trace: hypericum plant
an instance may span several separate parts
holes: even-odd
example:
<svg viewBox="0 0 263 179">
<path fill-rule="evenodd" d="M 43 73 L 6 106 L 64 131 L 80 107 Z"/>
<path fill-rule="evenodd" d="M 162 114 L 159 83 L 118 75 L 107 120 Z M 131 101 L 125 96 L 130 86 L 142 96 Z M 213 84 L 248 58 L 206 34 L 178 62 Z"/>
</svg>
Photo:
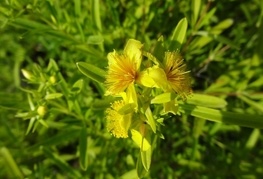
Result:
<svg viewBox="0 0 263 179">
<path fill-rule="evenodd" d="M 201 94 L 194 94 L 191 89 L 191 83 L 190 76 L 179 50 L 186 34 L 187 22 L 185 18 L 178 23 L 173 34 L 170 45 L 166 49 L 164 39 L 160 38 L 155 45 L 152 51 L 148 51 L 143 48 L 143 43 L 134 39 L 129 39 L 122 52 L 113 51 L 108 54 L 108 63 L 107 72 L 97 67 L 85 62 L 78 62 L 77 66 L 82 73 L 92 79 L 100 83 L 103 83 L 106 89 L 105 96 L 113 96 L 115 100 L 109 104 L 109 107 L 105 111 L 105 118 L 107 130 L 116 138 L 126 138 L 130 137 L 140 149 L 140 153 L 137 164 L 137 172 L 139 176 L 143 176 L 150 168 L 152 152 L 154 150 L 157 138 L 164 138 L 162 131 L 163 121 L 167 115 L 178 115 L 182 113 L 188 114 L 198 118 L 204 119 L 216 122 L 223 122 L 251 127 L 263 127 L 262 121 L 259 116 L 247 114 L 241 114 L 223 111 L 219 108 L 224 108 L 227 104 L 225 100 L 212 96 Z M 196 131 L 201 130 L 204 124 L 196 122 Z"/>
<path fill-rule="evenodd" d="M 107 129 L 115 138 L 127 138 L 130 136 L 140 149 L 141 153 L 142 163 L 147 172 L 149 170 L 153 146 L 157 136 L 162 136 L 161 133 L 160 126 L 163 125 L 163 118 L 162 116 L 170 112 L 174 114 L 178 114 L 178 100 L 185 100 L 186 98 L 191 92 L 189 73 L 178 50 L 176 51 L 165 51 L 163 50 L 158 54 L 160 58 L 155 57 L 154 55 L 144 50 L 143 45 L 140 41 L 133 39 L 129 39 L 122 53 L 119 53 L 115 51 L 108 53 L 108 68 L 104 82 L 106 89 L 105 96 L 109 95 L 115 97 L 116 99 L 105 112 L 105 117 L 107 125 Z M 78 67 L 84 64 L 82 63 L 78 63 Z"/>
</svg>

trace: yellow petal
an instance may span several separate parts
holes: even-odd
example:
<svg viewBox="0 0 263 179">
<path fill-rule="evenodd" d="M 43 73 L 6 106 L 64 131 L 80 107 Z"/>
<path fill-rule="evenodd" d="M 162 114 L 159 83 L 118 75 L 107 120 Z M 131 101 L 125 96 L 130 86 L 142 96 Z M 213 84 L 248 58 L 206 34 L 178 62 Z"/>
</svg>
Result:
<svg viewBox="0 0 263 179">
<path fill-rule="evenodd" d="M 106 95 L 112 95 L 117 94 L 124 91 L 131 83 L 132 85 L 135 80 L 137 75 L 136 67 L 136 63 L 132 61 L 124 54 L 119 54 L 114 51 L 110 53 L 109 53 L 107 57 L 108 57 L 108 64 L 109 64 L 108 68 L 108 72 L 107 72 L 105 84 L 107 89 Z"/>
<path fill-rule="evenodd" d="M 146 71 L 141 71 L 143 72 L 139 73 L 139 75 L 136 81 L 137 83 L 143 85 L 143 86 L 152 88 L 154 87 L 158 87 L 154 80 L 150 77 L 147 70 L 144 70 Z"/>
<path fill-rule="evenodd" d="M 142 57 L 142 51 L 141 51 L 143 44 L 139 41 L 133 39 L 129 39 L 124 49 L 124 54 L 126 54 L 130 59 L 136 63 L 136 67 L 138 67 L 135 69 L 139 69 L 141 63 Z"/>
<path fill-rule="evenodd" d="M 118 62 L 115 60 L 119 58 L 116 58 L 117 53 L 116 53 L 115 49 L 113 52 L 108 53 L 107 57 L 109 66 L 113 64 L 116 64 Z"/>
<path fill-rule="evenodd" d="M 163 89 L 164 91 L 168 91 L 169 89 L 169 85 L 167 80 L 166 75 L 163 69 L 156 66 L 155 67 L 149 68 L 148 67 L 148 71 L 147 69 L 149 75 L 153 80 L 158 87 Z"/>
</svg>

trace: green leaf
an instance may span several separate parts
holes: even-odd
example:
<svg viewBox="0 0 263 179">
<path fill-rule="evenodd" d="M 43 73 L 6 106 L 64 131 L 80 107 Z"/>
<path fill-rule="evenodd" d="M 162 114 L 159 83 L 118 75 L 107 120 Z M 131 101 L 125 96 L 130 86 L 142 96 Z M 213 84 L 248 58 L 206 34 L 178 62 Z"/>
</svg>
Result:
<svg viewBox="0 0 263 179">
<path fill-rule="evenodd" d="M 79 155 L 80 165 L 83 170 L 87 170 L 88 163 L 86 162 L 88 161 L 87 156 L 88 156 L 87 153 L 87 144 L 88 146 L 87 131 L 86 126 L 83 126 L 83 127 L 80 133 L 79 144 L 79 149 L 80 157 Z"/>
<path fill-rule="evenodd" d="M 101 18 L 100 13 L 100 1 L 96 0 L 92 0 L 91 3 L 92 1 L 92 6 L 91 11 L 92 9 L 92 14 L 93 22 L 95 22 L 96 26 L 99 31 L 102 31 L 102 26 L 100 16 Z"/>
<path fill-rule="evenodd" d="M 155 134 L 156 132 L 156 123 L 153 117 L 152 112 L 150 108 L 151 107 L 148 107 L 145 112 L 146 117 L 148 120 L 148 122 L 152 129 Z"/>
<path fill-rule="evenodd" d="M 105 81 L 106 72 L 103 70 L 95 66 L 85 62 L 77 62 L 77 64 L 76 64 L 81 73 L 82 73 L 93 80 L 100 83 L 104 83 Z"/>
<path fill-rule="evenodd" d="M 46 123 L 47 122 L 42 119 L 40 119 L 36 122 L 38 122 L 47 128 L 49 128 L 48 124 Z"/>
<path fill-rule="evenodd" d="M 233 124 L 246 127 L 255 128 L 263 128 L 263 115 L 257 115 L 241 113 L 228 112 L 199 106 L 188 104 L 180 104 L 179 107 L 181 111 L 185 111 L 187 114 L 204 119 L 215 122 L 221 122 L 229 124 Z"/>
<path fill-rule="evenodd" d="M 175 115 L 177 114 L 178 110 L 178 105 L 176 101 L 174 100 L 172 100 L 168 102 L 163 104 L 163 110 L 161 114 L 161 115 L 165 115 L 169 113 L 171 113 Z"/>
<path fill-rule="evenodd" d="M 155 64 L 159 64 L 159 61 L 162 61 L 165 54 L 164 41 L 163 36 L 162 36 L 159 38 L 158 39 L 155 45 L 152 53 L 154 57 L 155 57 L 157 58 L 152 58 L 150 53 L 147 54 L 150 54 L 148 58 L 154 62 Z"/>
<path fill-rule="evenodd" d="M 102 36 L 100 35 L 91 35 L 93 36 L 89 36 L 87 40 L 87 44 L 91 44 L 96 45 L 94 44 L 99 45 L 97 44 L 102 44 L 104 40 Z"/>
<path fill-rule="evenodd" d="M 64 95 L 61 93 L 50 93 L 52 94 L 47 94 L 45 97 L 46 100 L 50 100 L 62 97 Z"/>
<path fill-rule="evenodd" d="M 209 25 L 209 21 L 211 21 L 211 19 L 215 13 L 217 9 L 215 6 L 214 8 L 213 8 L 207 13 L 205 15 L 201 20 L 197 28 L 198 29 L 199 29 L 204 25 Z"/>
<path fill-rule="evenodd" d="M 149 171 L 151 163 L 152 150 L 151 146 L 149 149 L 145 151 L 141 151 L 140 154 L 141 152 L 141 160 L 144 167 L 147 172 Z"/>
<path fill-rule="evenodd" d="M 102 99 L 95 99 L 92 105 L 92 108 L 95 109 L 99 110 L 103 110 L 111 106 L 109 105 L 115 101 L 116 100 L 112 97 L 110 96 L 105 97 L 107 98 L 100 100 Z"/>
<path fill-rule="evenodd" d="M 122 115 L 126 115 L 130 113 L 134 112 L 135 107 L 136 107 L 135 103 L 127 103 L 129 104 L 125 104 L 122 108 L 118 110 L 118 113 Z"/>
<path fill-rule="evenodd" d="M 227 104 L 227 103 L 224 99 L 213 96 L 202 94 L 193 94 L 192 96 L 187 99 L 187 103 L 196 105 L 201 106 L 215 108 L 224 108 Z"/>
<path fill-rule="evenodd" d="M 221 22 L 212 28 L 210 32 L 212 34 L 217 35 L 221 34 L 224 30 L 230 27 L 233 23 L 234 22 L 233 19 L 225 19 L 225 20 Z"/>
<path fill-rule="evenodd" d="M 194 27 L 195 24 L 198 18 L 200 9 L 201 7 L 201 0 L 192 0 L 191 3 L 192 1 L 191 5 L 192 13 L 192 18 L 191 20 L 193 21 L 191 22 L 193 27 Z"/>
<path fill-rule="evenodd" d="M 33 117 L 30 119 L 30 121 L 27 128 L 26 135 L 30 133 L 29 132 L 33 129 L 36 119 L 37 118 Z"/>
<path fill-rule="evenodd" d="M 80 93 L 83 87 L 83 79 L 79 79 L 81 80 L 76 81 L 73 86 L 71 90 L 73 92 L 76 94 Z"/>
<path fill-rule="evenodd" d="M 249 138 L 246 143 L 245 147 L 248 149 L 250 149 L 254 148 L 260 136 L 260 130 L 258 129 L 254 129 L 249 137 Z"/>
<path fill-rule="evenodd" d="M 141 152 L 139 152 L 138 159 L 137 158 L 137 163 L 136 167 L 138 178 L 144 178 L 147 174 L 148 173 L 146 169 L 145 168 L 142 163 Z"/>
<path fill-rule="evenodd" d="M 151 100 L 151 104 L 161 104 L 169 102 L 175 99 L 176 96 L 175 93 L 163 93 L 161 94 L 156 96 Z"/>
<path fill-rule="evenodd" d="M 143 134 L 140 132 L 134 129 L 131 129 L 132 139 L 141 149 L 142 151 L 146 151 L 151 147 L 151 143 L 150 145 L 149 140 L 146 139 L 144 135 L 145 134 Z"/>
<path fill-rule="evenodd" d="M 180 20 L 175 29 L 173 32 L 172 38 L 171 39 L 171 43 L 169 49 L 171 50 L 175 50 L 180 49 L 181 46 L 185 38 L 186 33 L 187 29 L 188 23 L 186 18 L 184 18 Z"/>
</svg>

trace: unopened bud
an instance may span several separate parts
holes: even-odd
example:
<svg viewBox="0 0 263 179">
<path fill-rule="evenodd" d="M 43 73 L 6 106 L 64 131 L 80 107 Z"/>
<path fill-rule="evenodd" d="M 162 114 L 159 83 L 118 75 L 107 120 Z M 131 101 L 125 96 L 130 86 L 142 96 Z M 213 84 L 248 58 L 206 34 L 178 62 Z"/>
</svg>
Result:
<svg viewBox="0 0 263 179">
<path fill-rule="evenodd" d="M 40 116 L 44 116 L 46 114 L 47 110 L 48 109 L 44 106 L 39 106 L 37 110 L 37 112 Z"/>
<path fill-rule="evenodd" d="M 49 79 L 49 80 L 51 84 L 55 84 L 56 82 L 56 77 L 55 76 L 51 76 Z"/>
<path fill-rule="evenodd" d="M 23 76 L 27 79 L 32 81 L 33 79 L 34 78 L 32 73 L 24 69 L 20 70 L 22 71 Z"/>
</svg>

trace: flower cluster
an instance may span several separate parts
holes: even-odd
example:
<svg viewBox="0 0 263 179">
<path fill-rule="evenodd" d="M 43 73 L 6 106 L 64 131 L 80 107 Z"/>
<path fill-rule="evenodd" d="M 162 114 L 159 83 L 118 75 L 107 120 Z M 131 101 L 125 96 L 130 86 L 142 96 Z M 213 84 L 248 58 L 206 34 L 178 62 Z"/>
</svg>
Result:
<svg viewBox="0 0 263 179">
<path fill-rule="evenodd" d="M 116 138 L 128 138 L 130 129 L 132 137 L 136 143 L 141 142 L 149 145 L 151 139 L 150 132 L 156 133 L 157 120 L 159 117 L 153 116 L 151 101 L 158 96 L 164 94 L 168 94 L 175 97 L 168 100 L 164 100 L 159 103 L 163 103 L 163 110 L 164 114 L 171 112 L 176 114 L 176 102 L 179 98 L 184 99 L 191 93 L 189 71 L 186 71 L 186 67 L 183 61 L 182 57 L 178 51 L 171 51 L 164 52 L 162 57 L 158 59 L 150 53 L 143 50 L 143 44 L 139 41 L 130 38 L 121 54 L 114 51 L 108 54 L 108 70 L 105 83 L 106 89 L 106 95 L 110 95 L 121 98 L 111 104 L 112 105 L 106 111 L 107 128 Z M 139 144 L 141 148 L 149 148 Z"/>
</svg>

